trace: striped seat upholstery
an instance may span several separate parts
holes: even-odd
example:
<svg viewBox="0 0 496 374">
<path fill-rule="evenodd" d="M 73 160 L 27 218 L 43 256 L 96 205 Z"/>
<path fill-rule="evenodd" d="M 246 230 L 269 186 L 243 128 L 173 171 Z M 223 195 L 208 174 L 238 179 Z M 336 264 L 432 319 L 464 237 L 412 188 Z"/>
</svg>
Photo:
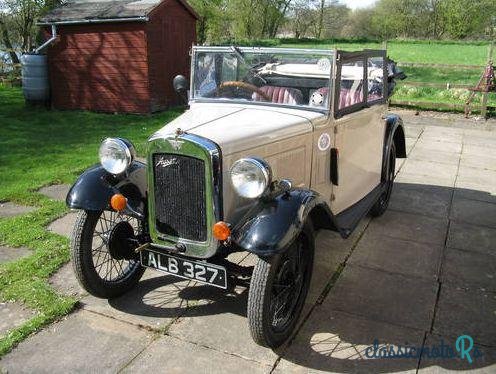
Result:
<svg viewBox="0 0 496 374">
<path fill-rule="evenodd" d="M 259 88 L 263 92 L 271 99 L 272 103 L 286 104 L 291 105 L 297 105 L 302 104 L 303 100 L 303 96 L 301 91 L 297 89 L 293 88 L 272 86 L 264 86 Z M 255 101 L 266 101 L 258 93 L 254 92 L 251 98 Z"/>
</svg>

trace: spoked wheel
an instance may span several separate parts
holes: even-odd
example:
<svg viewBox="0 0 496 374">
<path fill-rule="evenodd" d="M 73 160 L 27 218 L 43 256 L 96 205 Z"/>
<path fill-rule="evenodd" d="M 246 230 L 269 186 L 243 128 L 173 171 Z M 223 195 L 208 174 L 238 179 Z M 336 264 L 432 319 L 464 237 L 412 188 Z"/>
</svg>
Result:
<svg viewBox="0 0 496 374">
<path fill-rule="evenodd" d="M 80 211 L 74 229 L 71 242 L 71 251 L 72 261 L 75 273 L 82 287 L 92 295 L 103 298 L 110 298 L 119 296 L 130 290 L 140 279 L 144 271 L 140 264 L 137 256 L 134 252 L 135 245 L 128 239 L 133 239 L 142 232 L 142 224 L 135 218 L 115 212 L 107 211 Z"/>
<path fill-rule="evenodd" d="M 395 144 L 393 143 L 390 150 L 388 162 L 388 167 L 387 174 L 385 182 L 385 189 L 375 204 L 370 211 L 370 213 L 373 217 L 377 217 L 382 215 L 387 210 L 391 196 L 394 184 L 395 170 L 396 153 Z"/>
<path fill-rule="evenodd" d="M 313 268 L 314 244 L 312 224 L 308 223 L 300 236 L 293 242 L 288 250 L 282 254 L 269 258 L 259 258 L 252 275 L 248 299 L 248 321 L 252 337 L 257 344 L 267 347 L 275 348 L 283 344 L 292 334 L 300 316 L 309 287 Z"/>
</svg>

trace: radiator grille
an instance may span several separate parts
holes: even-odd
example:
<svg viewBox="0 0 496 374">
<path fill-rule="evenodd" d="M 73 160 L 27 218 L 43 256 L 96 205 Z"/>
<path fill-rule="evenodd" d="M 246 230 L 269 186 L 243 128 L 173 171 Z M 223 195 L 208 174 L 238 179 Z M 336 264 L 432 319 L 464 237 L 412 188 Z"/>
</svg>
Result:
<svg viewBox="0 0 496 374">
<path fill-rule="evenodd" d="M 154 154 L 153 158 L 154 178 L 155 219 L 157 230 L 163 234 L 195 241 L 207 241 L 207 214 L 205 190 L 205 164 L 203 160 L 182 155 L 170 154 Z"/>
</svg>

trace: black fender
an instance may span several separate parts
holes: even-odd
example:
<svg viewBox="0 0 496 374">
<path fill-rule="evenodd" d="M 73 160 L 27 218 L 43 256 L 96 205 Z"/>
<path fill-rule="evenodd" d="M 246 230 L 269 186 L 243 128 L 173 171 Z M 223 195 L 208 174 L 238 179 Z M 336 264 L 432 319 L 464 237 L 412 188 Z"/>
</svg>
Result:
<svg viewBox="0 0 496 374">
<path fill-rule="evenodd" d="M 99 164 L 88 169 L 79 177 L 71 188 L 66 198 L 66 204 L 71 209 L 80 209 L 92 211 L 107 210 L 111 210 L 110 203 L 110 199 L 114 194 L 119 193 L 125 196 L 128 200 L 128 204 L 136 211 L 142 213 L 145 211 L 147 191 L 146 164 L 134 160 L 126 172 L 121 175 L 116 176 L 108 172 Z"/>
<path fill-rule="evenodd" d="M 285 251 L 301 232 L 305 223 L 309 217 L 313 218 L 314 224 L 318 228 L 335 228 L 333 216 L 327 204 L 318 193 L 310 190 L 300 189 L 296 189 L 266 198 L 260 199 L 233 228 L 231 238 L 235 245 L 246 251 L 253 253 L 259 256 L 271 256 Z"/>
<path fill-rule="evenodd" d="M 406 148 L 405 133 L 402 118 L 395 114 L 391 114 L 386 117 L 386 127 L 384 144 L 383 151 L 382 178 L 384 179 L 386 176 L 388 168 L 388 157 L 392 144 L 394 143 L 396 147 L 396 158 L 406 158 Z"/>
</svg>

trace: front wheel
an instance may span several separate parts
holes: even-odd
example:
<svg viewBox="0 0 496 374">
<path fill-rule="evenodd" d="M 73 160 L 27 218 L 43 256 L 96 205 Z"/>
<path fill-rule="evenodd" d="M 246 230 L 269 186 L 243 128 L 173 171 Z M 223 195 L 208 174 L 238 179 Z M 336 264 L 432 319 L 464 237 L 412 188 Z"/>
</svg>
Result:
<svg viewBox="0 0 496 374">
<path fill-rule="evenodd" d="M 302 232 L 284 253 L 276 255 L 270 258 L 259 258 L 253 272 L 248 298 L 248 321 L 252 337 L 257 344 L 271 348 L 275 348 L 283 344 L 292 334 L 300 316 L 308 291 L 312 275 L 314 252 L 314 235 L 312 225 L 308 221 Z"/>
<path fill-rule="evenodd" d="M 141 233 L 142 227 L 141 223 L 134 218 L 111 211 L 80 211 L 74 229 L 71 242 L 71 254 L 74 271 L 79 282 L 84 289 L 94 296 L 102 298 L 110 298 L 122 295 L 136 285 L 143 275 L 144 271 L 133 250 L 133 246 L 129 239 L 133 239 L 137 235 Z"/>
</svg>

